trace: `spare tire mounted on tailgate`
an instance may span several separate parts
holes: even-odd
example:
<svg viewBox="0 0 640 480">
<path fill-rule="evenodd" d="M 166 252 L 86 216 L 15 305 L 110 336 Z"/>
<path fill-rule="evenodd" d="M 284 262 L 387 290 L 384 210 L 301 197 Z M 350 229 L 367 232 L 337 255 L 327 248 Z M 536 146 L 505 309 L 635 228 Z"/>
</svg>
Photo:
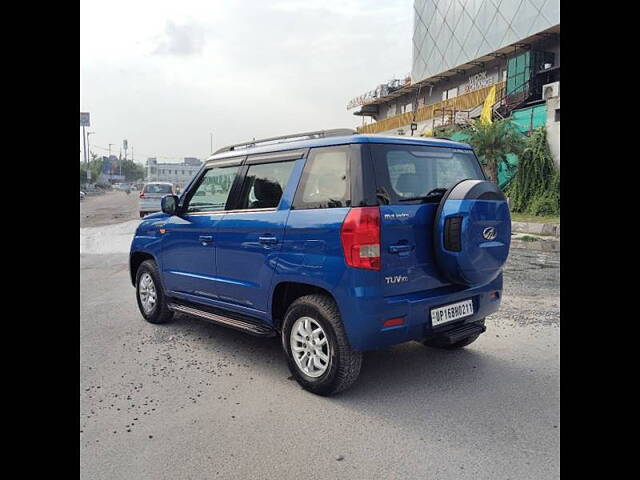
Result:
<svg viewBox="0 0 640 480">
<path fill-rule="evenodd" d="M 511 220 L 506 198 L 496 184 L 481 180 L 462 180 L 447 191 L 443 197 L 436 212 L 434 220 L 434 246 L 436 263 L 442 272 L 451 282 L 468 286 L 475 286 L 485 284 L 496 278 L 507 259 L 509 250 L 511 233 Z"/>
</svg>

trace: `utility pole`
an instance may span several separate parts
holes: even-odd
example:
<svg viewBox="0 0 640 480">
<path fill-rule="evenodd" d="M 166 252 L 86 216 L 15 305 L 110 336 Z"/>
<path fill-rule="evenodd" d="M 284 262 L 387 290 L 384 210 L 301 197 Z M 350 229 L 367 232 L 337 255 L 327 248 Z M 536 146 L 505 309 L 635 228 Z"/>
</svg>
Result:
<svg viewBox="0 0 640 480">
<path fill-rule="evenodd" d="M 90 140 L 89 136 L 92 134 L 94 134 L 97 132 L 87 132 L 87 141 L 88 155 L 90 156 L 91 153 L 90 148 Z"/>
<path fill-rule="evenodd" d="M 86 145 L 86 138 L 85 127 L 84 125 L 82 126 L 83 142 L 84 158 L 85 164 L 88 164 L 87 154 Z"/>
<path fill-rule="evenodd" d="M 213 155 L 213 134 L 211 131 L 210 136 L 210 155 Z"/>
<path fill-rule="evenodd" d="M 108 143 L 110 144 L 108 144 L 109 154 L 109 160 L 110 162 L 111 152 L 111 146 L 115 144 Z"/>
</svg>

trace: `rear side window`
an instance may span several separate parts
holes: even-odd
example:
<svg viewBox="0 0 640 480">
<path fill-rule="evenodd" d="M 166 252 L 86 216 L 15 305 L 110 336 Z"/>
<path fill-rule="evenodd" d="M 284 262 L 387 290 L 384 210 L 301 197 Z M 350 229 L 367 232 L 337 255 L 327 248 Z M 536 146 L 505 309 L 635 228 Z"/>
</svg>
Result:
<svg viewBox="0 0 640 480">
<path fill-rule="evenodd" d="M 167 184 L 147 184 L 144 188 L 144 193 L 155 194 L 169 194 L 173 193 L 172 190 L 172 186 Z"/>
<path fill-rule="evenodd" d="M 472 150 L 437 147 L 428 147 L 408 145 L 377 144 L 371 146 L 377 183 L 377 195 L 380 202 L 384 204 L 394 204 L 398 202 L 408 202 L 411 198 L 423 196 L 437 188 L 448 189 L 463 179 L 485 179 L 480 166 Z"/>
<path fill-rule="evenodd" d="M 250 165 L 244 180 L 237 209 L 243 209 L 274 208 L 278 206 L 284 190 L 288 182 L 295 161 L 288 161 L 274 163 Z"/>
<path fill-rule="evenodd" d="M 348 146 L 343 147 L 328 147 L 311 149 L 294 200 L 293 209 L 335 208 L 351 206 L 350 195 L 349 160 L 350 150 Z"/>
</svg>

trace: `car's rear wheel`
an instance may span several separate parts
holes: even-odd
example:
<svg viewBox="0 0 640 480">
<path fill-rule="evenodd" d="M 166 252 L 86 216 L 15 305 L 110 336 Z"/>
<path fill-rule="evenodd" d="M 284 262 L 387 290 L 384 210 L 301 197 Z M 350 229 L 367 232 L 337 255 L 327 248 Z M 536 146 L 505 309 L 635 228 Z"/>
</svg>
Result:
<svg viewBox="0 0 640 480">
<path fill-rule="evenodd" d="M 136 296 L 139 309 L 142 315 L 148 322 L 156 324 L 165 323 L 169 321 L 173 318 L 173 312 L 168 308 L 167 299 L 163 291 L 157 267 L 153 260 L 146 260 L 140 264 L 136 274 Z"/>
<path fill-rule="evenodd" d="M 331 298 L 323 295 L 306 295 L 293 302 L 285 314 L 282 331 L 282 341 L 292 375 L 303 388 L 318 395 L 331 395 L 349 388 L 356 380 L 360 371 L 362 360 L 362 354 L 352 349 L 348 342 L 337 306 Z"/>
<path fill-rule="evenodd" d="M 142 218 L 147 214 L 144 212 L 140 211 L 139 214 L 140 218 Z"/>
</svg>

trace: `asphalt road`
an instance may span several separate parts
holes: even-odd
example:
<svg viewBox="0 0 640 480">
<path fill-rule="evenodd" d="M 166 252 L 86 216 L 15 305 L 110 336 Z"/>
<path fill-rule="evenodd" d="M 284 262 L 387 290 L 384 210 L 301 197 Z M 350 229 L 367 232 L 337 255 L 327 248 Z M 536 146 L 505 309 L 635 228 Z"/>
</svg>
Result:
<svg viewBox="0 0 640 480">
<path fill-rule="evenodd" d="M 402 479 L 551 479 L 559 477 L 559 253 L 513 249 L 505 274 L 505 288 L 501 311 L 487 319 L 488 332 L 466 349 L 452 352 L 430 349 L 414 342 L 365 354 L 360 379 L 350 390 L 328 399 L 305 392 L 291 379 L 277 339 L 262 339 L 179 315 L 173 323 L 158 326 L 146 323 L 138 312 L 127 269 L 126 241 L 114 241 L 114 231 L 124 239 L 136 222 L 117 225 L 81 229 L 81 251 L 115 253 L 81 253 L 80 392 L 81 478 L 86 479 L 294 479 Z M 87 236 L 100 237 L 102 242 L 82 242 Z"/>
</svg>

